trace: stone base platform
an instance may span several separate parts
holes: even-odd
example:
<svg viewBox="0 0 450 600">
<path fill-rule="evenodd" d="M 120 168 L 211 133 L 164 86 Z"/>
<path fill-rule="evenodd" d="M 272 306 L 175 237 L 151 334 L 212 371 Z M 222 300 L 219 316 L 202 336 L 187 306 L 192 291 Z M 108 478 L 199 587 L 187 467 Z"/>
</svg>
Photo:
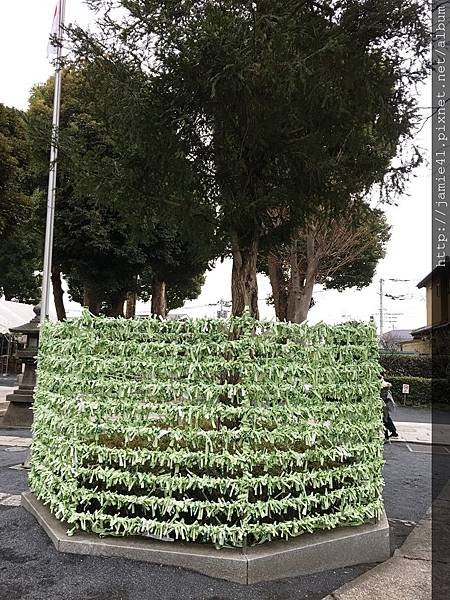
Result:
<svg viewBox="0 0 450 600">
<path fill-rule="evenodd" d="M 3 416 L 2 427 L 7 428 L 30 428 L 33 421 L 33 412 L 31 408 L 32 404 L 30 403 L 10 401 L 8 406 Z M 14 397 L 11 394 L 9 398 Z"/>
<path fill-rule="evenodd" d="M 41 502 L 30 492 L 23 492 L 22 497 L 22 506 L 35 517 L 52 541 L 58 551 L 77 554 L 110 557 L 117 557 L 185 568 L 213 577 L 227 580 L 246 585 L 259 582 L 297 576 L 359 564 L 380 562 L 390 558 L 389 526 L 385 513 L 378 523 L 301 535 L 288 541 L 277 541 L 243 549 L 224 548 L 219 550 L 209 545 L 180 542 L 164 542 L 141 537 L 100 537 L 94 534 L 80 533 L 70 536 L 66 535 L 67 526 L 57 520 Z"/>
</svg>

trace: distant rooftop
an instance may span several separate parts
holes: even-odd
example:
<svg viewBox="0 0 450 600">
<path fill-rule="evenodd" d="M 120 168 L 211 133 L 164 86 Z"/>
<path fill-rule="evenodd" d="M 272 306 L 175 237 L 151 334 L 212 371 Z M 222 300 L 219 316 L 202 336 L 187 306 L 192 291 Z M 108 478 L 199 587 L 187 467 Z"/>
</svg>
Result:
<svg viewBox="0 0 450 600">
<path fill-rule="evenodd" d="M 381 338 L 386 341 L 401 342 L 413 339 L 410 329 L 393 329 L 389 331 L 382 334 Z"/>
</svg>

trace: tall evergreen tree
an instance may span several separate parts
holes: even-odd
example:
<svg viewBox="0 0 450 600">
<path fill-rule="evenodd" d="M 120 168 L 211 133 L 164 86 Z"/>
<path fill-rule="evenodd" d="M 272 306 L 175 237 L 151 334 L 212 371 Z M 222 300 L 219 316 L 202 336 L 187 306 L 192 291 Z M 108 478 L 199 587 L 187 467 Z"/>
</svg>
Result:
<svg viewBox="0 0 450 600">
<path fill-rule="evenodd" d="M 138 275 L 152 271 L 152 298 L 160 298 L 162 289 L 161 305 L 152 302 L 155 314 L 166 315 L 166 285 L 170 285 L 168 272 L 192 273 L 194 281 L 209 267 L 213 245 L 210 239 L 202 245 L 203 253 L 180 254 L 180 247 L 189 242 L 188 231 L 179 227 L 175 220 L 170 221 L 158 207 L 158 194 L 162 194 L 157 169 L 165 168 L 159 160 L 160 149 L 155 144 L 155 138 L 145 141 L 142 137 L 131 146 L 121 128 L 115 127 L 115 105 L 111 102 L 105 106 L 98 100 L 102 80 L 97 65 L 65 71 L 61 111 L 60 152 L 55 222 L 53 288 L 59 317 L 64 319 L 64 307 L 61 296 L 60 273 L 64 273 L 68 281 L 71 297 L 89 307 L 94 314 L 101 312 L 114 316 L 122 314 L 124 301 L 129 293 L 139 293 Z M 44 189 L 51 121 L 52 80 L 36 88 L 31 97 L 29 114 L 36 172 L 41 173 L 41 188 Z M 149 166 L 141 159 L 152 152 L 156 155 L 147 176 L 155 181 L 153 193 L 147 197 L 147 205 L 140 204 L 137 211 L 134 194 L 126 182 L 144 180 L 143 171 Z M 91 87 L 94 68 L 99 76 L 97 87 Z M 170 182 L 166 177 L 164 193 L 170 196 Z"/>
<path fill-rule="evenodd" d="M 384 183 L 400 143 L 409 135 L 415 123 L 415 100 L 408 87 L 425 76 L 425 56 L 428 47 L 427 10 L 423 2 L 400 0 L 365 0 L 297 1 L 263 0 L 248 2 L 209 0 L 170 2 L 155 0 L 90 0 L 89 4 L 98 11 L 98 33 L 94 35 L 78 30 L 73 31 L 74 49 L 85 61 L 100 56 L 117 65 L 128 63 L 160 84 L 171 99 L 180 125 L 177 134 L 190 144 L 189 156 L 195 157 L 194 166 L 203 165 L 203 172 L 210 176 L 206 198 L 215 206 L 217 227 L 224 233 L 233 262 L 232 286 L 233 312 L 240 315 L 246 306 L 258 316 L 256 272 L 258 250 L 263 236 L 268 240 L 281 225 L 273 220 L 274 210 L 289 216 L 282 226 L 286 237 L 311 214 L 325 205 L 339 210 L 354 194 L 366 191 L 375 183 Z M 398 187 L 409 165 L 403 165 L 389 181 Z M 352 174 L 347 178 L 357 157 L 363 156 Z"/>
<path fill-rule="evenodd" d="M 37 199 L 32 192 L 31 176 L 29 168 L 30 156 L 30 147 L 26 117 L 20 110 L 0 104 L 0 294 L 11 300 L 34 303 L 39 299 L 39 279 L 36 273 L 39 267 L 39 239 L 35 230 L 35 219 Z"/>
</svg>

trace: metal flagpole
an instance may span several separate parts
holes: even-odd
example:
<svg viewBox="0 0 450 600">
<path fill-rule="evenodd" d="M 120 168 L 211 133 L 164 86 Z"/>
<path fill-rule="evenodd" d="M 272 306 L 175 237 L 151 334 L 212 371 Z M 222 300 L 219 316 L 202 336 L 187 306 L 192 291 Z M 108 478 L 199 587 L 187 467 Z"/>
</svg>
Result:
<svg viewBox="0 0 450 600">
<path fill-rule="evenodd" d="M 51 277 L 54 219 L 57 167 L 60 108 L 62 75 L 61 61 L 62 51 L 62 39 L 65 11 L 66 0 L 60 0 L 60 4 L 58 30 L 58 44 L 56 48 L 56 62 L 52 130 L 48 187 L 46 225 L 42 288 L 41 313 L 41 323 L 45 321 L 49 315 L 49 303 L 51 287 Z"/>
</svg>

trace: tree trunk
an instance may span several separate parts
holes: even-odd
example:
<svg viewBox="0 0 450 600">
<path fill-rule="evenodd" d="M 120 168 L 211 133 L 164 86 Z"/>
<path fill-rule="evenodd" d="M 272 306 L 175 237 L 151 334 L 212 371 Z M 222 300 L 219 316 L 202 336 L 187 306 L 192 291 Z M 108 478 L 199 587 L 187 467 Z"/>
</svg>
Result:
<svg viewBox="0 0 450 600">
<path fill-rule="evenodd" d="M 269 253 L 267 261 L 268 261 L 268 270 L 269 278 L 272 290 L 272 294 L 276 316 L 279 321 L 286 321 L 288 313 L 288 294 L 283 275 L 281 260 L 273 253 Z"/>
<path fill-rule="evenodd" d="M 62 288 L 61 273 L 57 268 L 52 268 L 51 277 L 53 292 L 54 301 L 58 320 L 62 321 L 66 320 L 66 313 L 63 298 L 64 292 Z"/>
<path fill-rule="evenodd" d="M 298 262 L 297 241 L 295 237 L 291 243 L 291 254 L 290 258 L 291 276 L 288 304 L 288 321 L 300 324 L 306 320 L 311 304 L 312 296 L 318 270 L 318 259 L 315 253 L 314 233 L 310 230 L 307 234 L 306 273 L 300 273 Z"/>
<path fill-rule="evenodd" d="M 89 310 L 93 315 L 98 316 L 100 311 L 100 303 L 95 294 L 92 288 L 86 287 L 84 289 L 83 306 Z"/>
<path fill-rule="evenodd" d="M 160 281 L 159 279 L 155 279 L 152 285 L 151 310 L 152 315 L 156 315 L 165 318 L 167 314 L 166 284 L 165 281 Z"/>
<path fill-rule="evenodd" d="M 258 290 L 256 272 L 258 248 L 258 240 L 254 239 L 248 242 L 244 243 L 240 240 L 237 235 L 233 235 L 232 242 L 233 265 L 232 272 L 232 314 L 235 316 L 240 316 L 244 313 L 245 307 L 249 308 L 251 314 L 255 319 L 259 319 L 258 300 Z"/>
<path fill-rule="evenodd" d="M 134 318 L 136 314 L 136 292 L 129 292 L 128 291 L 126 300 L 125 317 L 128 319 Z"/>
<path fill-rule="evenodd" d="M 307 318 L 311 303 L 314 285 L 306 285 L 302 286 L 299 294 L 294 296 L 292 304 L 291 312 L 289 320 L 290 322 L 299 324 L 304 322 Z"/>
<path fill-rule="evenodd" d="M 112 317 L 123 317 L 124 315 L 123 308 L 124 310 L 124 304 L 126 297 L 126 292 L 120 292 L 112 297 L 112 301 L 110 310 L 108 312 L 107 316 Z"/>
</svg>

